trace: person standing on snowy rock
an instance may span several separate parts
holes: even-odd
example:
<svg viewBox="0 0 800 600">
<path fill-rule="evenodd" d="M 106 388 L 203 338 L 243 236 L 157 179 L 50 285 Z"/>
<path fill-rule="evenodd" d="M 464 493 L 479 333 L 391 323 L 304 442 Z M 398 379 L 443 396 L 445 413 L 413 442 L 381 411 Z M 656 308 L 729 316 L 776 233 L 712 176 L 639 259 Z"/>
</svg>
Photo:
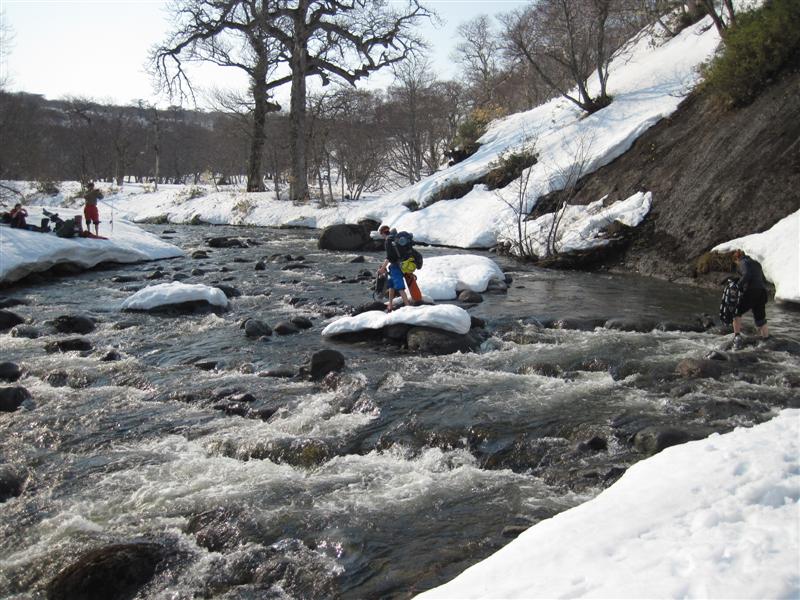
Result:
<svg viewBox="0 0 800 600">
<path fill-rule="evenodd" d="M 95 234 L 99 236 L 99 222 L 98 200 L 102 199 L 103 195 L 101 191 L 96 189 L 93 182 L 89 182 L 87 185 L 87 191 L 84 196 L 85 203 L 84 208 L 84 216 L 86 224 L 86 232 L 91 233 L 90 225 L 94 222 Z"/>
</svg>

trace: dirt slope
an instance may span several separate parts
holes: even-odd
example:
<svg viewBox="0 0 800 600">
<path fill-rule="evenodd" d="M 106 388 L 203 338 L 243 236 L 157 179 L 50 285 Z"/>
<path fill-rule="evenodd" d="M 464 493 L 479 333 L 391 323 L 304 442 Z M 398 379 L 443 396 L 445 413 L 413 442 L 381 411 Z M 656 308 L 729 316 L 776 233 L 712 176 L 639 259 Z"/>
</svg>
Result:
<svg viewBox="0 0 800 600">
<path fill-rule="evenodd" d="M 640 190 L 653 191 L 653 208 L 645 223 L 637 229 L 630 245 L 609 267 L 675 280 L 691 277 L 693 260 L 721 242 L 767 229 L 784 217 L 800 208 L 800 73 L 793 73 L 773 85 L 750 106 L 734 111 L 721 111 L 707 98 L 696 94 L 684 101 L 675 114 L 659 123 L 638 139 L 629 151 L 611 163 L 585 178 L 576 202 L 584 205 L 609 193 L 609 201 L 623 199 Z M 558 199 L 557 195 L 542 200 L 551 207 Z"/>
</svg>

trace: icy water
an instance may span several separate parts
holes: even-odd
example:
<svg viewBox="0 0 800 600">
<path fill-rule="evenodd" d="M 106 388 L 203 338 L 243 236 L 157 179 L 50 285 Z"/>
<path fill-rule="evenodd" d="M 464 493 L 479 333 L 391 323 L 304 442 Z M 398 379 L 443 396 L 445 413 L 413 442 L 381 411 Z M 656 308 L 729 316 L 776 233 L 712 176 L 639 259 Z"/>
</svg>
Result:
<svg viewBox="0 0 800 600">
<path fill-rule="evenodd" d="M 686 324 L 702 313 L 717 315 L 718 293 L 633 277 L 545 271 L 497 259 L 513 280 L 507 293 L 489 293 L 469 313 L 486 320 L 487 338 L 479 353 L 420 358 L 394 347 L 324 341 L 319 333 L 330 319 L 372 299 L 368 284 L 382 256 L 368 252 L 364 263 L 349 262 L 358 255 L 316 250 L 316 231 L 149 226 L 188 251 L 205 249 L 209 259 L 187 258 L 111 268 L 0 291 L 29 303 L 8 309 L 32 321 L 43 335 L 35 340 L 0 334 L 3 360 L 18 363 L 33 400 L 15 413 L 0 413 L 0 461 L 26 475 L 24 492 L 0 505 L 0 598 L 44 597 L 47 584 L 88 551 L 120 544 L 155 544 L 158 561 L 153 576 L 129 598 L 407 598 L 446 581 L 509 542 L 521 529 L 595 496 L 645 455 L 633 445 L 634 434 L 648 427 L 676 427 L 692 438 L 766 420 L 780 407 L 798 405 L 800 314 L 786 307 L 768 304 L 768 317 L 779 344 L 723 354 L 723 371 L 715 377 L 682 377 L 675 365 L 724 347 L 730 333 L 665 331 L 628 332 L 592 327 L 614 316 Z M 119 312 L 119 303 L 138 288 L 173 279 L 233 286 L 240 291 L 228 313 L 166 316 Z M 296 372 L 316 349 L 339 349 L 348 361 L 340 376 L 321 383 L 266 375 L 277 370 Z M 251 341 L 239 325 L 252 316 L 273 325 L 296 315 L 310 318 L 314 326 L 297 334 Z M 46 321 L 65 314 L 86 314 L 97 320 L 97 329 L 84 336 L 55 334 Z M 85 337 L 94 347 L 88 352 L 47 353 L 45 344 L 65 337 Z M 258 244 L 248 248 L 210 249 L 204 239 L 219 236 L 246 237 Z M 579 320 L 585 330 L 539 327 L 553 319 Z M 426 256 L 463 251 L 427 248 Z M 264 270 L 254 269 L 261 257 L 268 257 Z M 162 279 L 145 280 L 160 268 Z"/>
</svg>

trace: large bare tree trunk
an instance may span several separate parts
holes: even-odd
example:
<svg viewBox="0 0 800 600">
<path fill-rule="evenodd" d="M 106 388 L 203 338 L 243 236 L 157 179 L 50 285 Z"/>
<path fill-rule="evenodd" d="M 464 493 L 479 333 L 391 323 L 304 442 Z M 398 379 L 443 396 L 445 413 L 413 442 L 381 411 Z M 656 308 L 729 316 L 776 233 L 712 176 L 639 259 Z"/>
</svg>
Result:
<svg viewBox="0 0 800 600">
<path fill-rule="evenodd" d="M 290 109 L 290 137 L 292 141 L 291 160 L 292 179 L 290 183 L 290 197 L 293 202 L 304 203 L 309 201 L 307 174 L 306 97 L 306 79 L 308 72 L 308 53 L 306 33 L 306 13 L 308 9 L 308 0 L 299 0 L 299 10 L 295 13 L 294 28 L 294 45 L 291 61 L 291 71 L 292 75 Z"/>
<path fill-rule="evenodd" d="M 268 107 L 266 83 L 266 64 L 262 63 L 256 68 L 252 84 L 254 101 L 253 127 L 249 157 L 247 192 L 260 192 L 265 190 L 263 181 L 262 162 L 263 150 L 266 138 L 265 130 L 266 118 Z"/>
</svg>

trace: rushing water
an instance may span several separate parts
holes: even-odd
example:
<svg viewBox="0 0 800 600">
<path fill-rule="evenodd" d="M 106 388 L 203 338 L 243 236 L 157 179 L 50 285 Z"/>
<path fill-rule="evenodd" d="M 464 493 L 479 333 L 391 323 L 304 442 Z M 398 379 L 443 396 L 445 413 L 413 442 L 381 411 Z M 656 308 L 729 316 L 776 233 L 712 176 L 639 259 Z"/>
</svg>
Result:
<svg viewBox="0 0 800 600">
<path fill-rule="evenodd" d="M 0 333 L 4 359 L 20 364 L 33 401 L 14 413 L 0 413 L 0 460 L 28 476 L 23 494 L 0 505 L 0 597 L 43 596 L 46 584 L 87 550 L 144 540 L 158 544 L 160 560 L 153 578 L 138 591 L 138 598 L 379 598 L 405 598 L 446 581 L 507 543 L 517 531 L 596 495 L 643 455 L 632 446 L 632 436 L 645 426 L 678 426 L 694 438 L 765 420 L 779 407 L 797 404 L 799 313 L 770 303 L 770 325 L 783 346 L 744 349 L 720 377 L 684 378 L 674 372 L 681 358 L 702 358 L 730 338 L 720 328 L 706 332 L 543 329 L 535 321 L 624 317 L 688 323 L 699 314 L 716 314 L 718 293 L 634 277 L 545 271 L 498 259 L 514 280 L 506 294 L 491 293 L 469 311 L 487 322 L 488 338 L 478 354 L 418 357 L 393 347 L 323 341 L 319 333 L 329 319 L 370 300 L 371 275 L 382 257 L 368 253 L 366 263 L 349 262 L 357 255 L 317 251 L 314 231 L 171 226 L 173 241 L 188 250 L 206 248 L 210 256 L 110 268 L 39 283 L 25 283 L 4 292 L 29 303 L 9 309 L 31 320 L 43 336 L 32 340 Z M 159 267 L 168 279 L 232 285 L 241 291 L 228 313 L 166 316 L 119 312 L 117 306 Z M 98 321 L 88 352 L 46 353 L 45 343 L 68 336 L 53 333 L 45 322 L 63 314 L 88 314 Z M 296 377 L 264 376 L 272 369 L 296 369 L 321 347 L 334 347 L 346 356 L 346 370 L 337 378 L 316 384 Z M 250 316 L 274 324 L 294 316 L 309 316 L 314 326 L 298 334 L 251 341 L 239 325 Z M 243 236 L 259 243 L 248 248 L 208 249 L 204 237 Z M 271 257 L 263 271 L 253 267 L 261 257 Z M 427 255 L 453 253 L 443 249 L 424 249 Z M 114 349 L 119 360 L 103 360 Z"/>
</svg>

